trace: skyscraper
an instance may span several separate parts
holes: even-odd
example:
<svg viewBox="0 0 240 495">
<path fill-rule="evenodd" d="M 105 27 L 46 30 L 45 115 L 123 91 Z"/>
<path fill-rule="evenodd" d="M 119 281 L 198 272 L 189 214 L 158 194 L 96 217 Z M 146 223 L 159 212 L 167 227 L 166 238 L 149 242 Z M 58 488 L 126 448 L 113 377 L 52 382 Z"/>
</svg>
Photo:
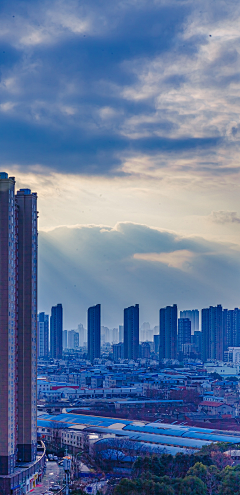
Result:
<svg viewBox="0 0 240 495">
<path fill-rule="evenodd" d="M 38 356 L 41 357 L 48 357 L 49 353 L 49 315 L 48 315 L 43 312 L 42 312 L 38 314 Z"/>
<path fill-rule="evenodd" d="M 68 330 L 63 330 L 63 349 L 67 349 L 68 347 Z"/>
<path fill-rule="evenodd" d="M 240 310 L 237 308 L 233 310 L 224 309 L 223 312 L 223 333 L 224 351 L 227 351 L 228 347 L 236 347 L 240 346 Z"/>
<path fill-rule="evenodd" d="M 183 345 L 187 343 L 191 343 L 191 321 L 187 318 L 179 318 L 178 321 L 178 352 L 184 351 L 183 350 Z"/>
<path fill-rule="evenodd" d="M 51 309 L 50 326 L 50 354 L 52 358 L 60 359 L 62 356 L 62 352 L 63 344 L 62 346 L 63 328 L 63 311 L 62 304 L 56 304 L 58 305 L 52 307 Z"/>
<path fill-rule="evenodd" d="M 37 406 L 37 289 L 37 195 L 28 189 L 20 189 L 15 197 L 15 179 L 4 173 L 0 173 L 0 344 L 0 407 L 1 417 L 0 440 L 0 489 L 5 493 L 10 493 L 11 487 L 11 477 L 1 477 L 5 475 L 13 475 L 16 461 L 22 461 L 28 463 L 34 462 L 36 458 L 37 434 L 36 414 Z"/>
<path fill-rule="evenodd" d="M 193 334 L 195 330 L 196 331 L 199 330 L 199 310 L 196 309 L 192 310 L 186 310 L 180 311 L 180 318 L 188 318 L 191 322 L 191 330 Z"/>
<path fill-rule="evenodd" d="M 79 347 L 79 333 L 74 330 L 70 330 L 72 331 L 68 331 L 68 348 L 71 349 L 77 349 L 75 348 Z"/>
<path fill-rule="evenodd" d="M 217 305 L 216 307 L 211 307 L 202 309 L 202 358 L 204 362 L 208 359 L 214 359 L 222 361 L 223 359 L 224 348 L 223 337 L 223 314 L 221 305 Z"/>
<path fill-rule="evenodd" d="M 160 318 L 159 323 L 160 321 L 160 345 L 159 358 L 162 359 L 166 358 L 169 359 L 176 359 L 177 355 L 177 305 L 175 304 L 172 306 L 168 306 L 165 308 L 161 308 L 159 314 Z"/>
<path fill-rule="evenodd" d="M 31 461 L 36 457 L 37 435 L 36 431 L 37 427 L 36 419 L 37 401 L 36 387 L 37 375 L 37 197 L 36 193 L 31 193 L 30 189 L 21 189 L 17 193 L 16 197 L 18 240 L 18 458 L 25 462 Z"/>
<path fill-rule="evenodd" d="M 124 309 L 124 359 L 131 359 L 136 360 L 139 355 L 139 306 L 138 304 Z"/>
<path fill-rule="evenodd" d="M 96 304 L 98 305 L 88 308 L 88 357 L 91 362 L 93 362 L 95 358 L 100 358 L 101 334 L 101 304 Z"/>
<path fill-rule="evenodd" d="M 119 343 L 123 343 L 124 339 L 124 327 L 123 325 L 119 325 Z"/>
</svg>

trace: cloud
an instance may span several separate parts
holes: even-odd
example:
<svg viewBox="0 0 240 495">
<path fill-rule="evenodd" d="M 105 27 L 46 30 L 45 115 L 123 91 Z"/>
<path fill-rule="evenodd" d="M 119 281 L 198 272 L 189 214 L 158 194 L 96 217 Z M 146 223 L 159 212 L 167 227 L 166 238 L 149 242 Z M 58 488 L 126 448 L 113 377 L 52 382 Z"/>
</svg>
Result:
<svg viewBox="0 0 240 495">
<path fill-rule="evenodd" d="M 220 303 L 230 308 L 238 304 L 240 267 L 239 258 L 239 251 L 226 245 L 206 241 L 202 238 L 184 237 L 171 232 L 150 228 L 145 225 L 126 222 L 117 224 L 114 228 L 108 226 L 98 225 L 63 227 L 39 234 L 39 309 L 49 312 L 51 305 L 61 302 L 64 307 L 64 324 L 66 328 L 74 328 L 81 321 L 85 324 L 87 307 L 101 302 L 102 306 L 103 324 L 114 326 L 122 323 L 123 308 L 136 303 L 140 304 L 140 321 L 150 321 L 152 325 L 158 324 L 158 312 L 160 308 L 177 301 L 179 308 L 203 307 Z"/>
<path fill-rule="evenodd" d="M 126 173 L 126 163 L 141 156 L 152 160 L 152 171 L 162 171 L 162 163 L 173 176 L 177 159 L 179 173 L 184 174 L 189 161 L 194 175 L 201 178 L 218 173 L 227 176 L 240 173 L 236 164 L 239 151 L 239 87 L 240 83 L 239 66 L 240 40 L 238 26 L 240 15 L 239 2 L 222 0 L 212 6 L 205 0 L 199 5 L 193 0 L 174 0 L 110 2 L 106 0 L 81 3 L 76 0 L 54 0 L 14 2 L 10 0 L 1 4 L 0 35 L 3 49 L 0 53 L 1 80 L 0 85 L 1 108 L 0 117 L 0 159 L 7 167 L 16 164 L 23 168 L 39 164 L 45 168 L 65 173 L 112 176 Z"/>
<path fill-rule="evenodd" d="M 210 221 L 220 224 L 237 223 L 239 224 L 240 222 L 240 218 L 237 214 L 237 212 L 231 211 L 223 211 L 219 210 L 221 211 L 215 211 L 211 212 L 210 216 L 208 217 Z"/>
</svg>

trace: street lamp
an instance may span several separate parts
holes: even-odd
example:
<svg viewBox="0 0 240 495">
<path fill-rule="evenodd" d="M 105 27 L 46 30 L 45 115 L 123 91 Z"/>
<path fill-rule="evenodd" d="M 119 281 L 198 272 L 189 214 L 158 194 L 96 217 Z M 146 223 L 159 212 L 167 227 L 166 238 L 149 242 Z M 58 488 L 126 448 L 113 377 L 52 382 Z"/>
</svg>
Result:
<svg viewBox="0 0 240 495">
<path fill-rule="evenodd" d="M 77 459 L 78 455 L 81 455 L 82 453 L 82 451 L 81 451 L 77 453 L 75 457 L 75 458 L 77 462 Z M 77 470 L 77 475 L 78 475 L 78 468 Z M 77 463 L 76 461 L 76 466 L 77 468 Z M 80 462 L 81 462 L 81 461 L 80 460 Z M 77 476 L 77 477 L 78 477 L 78 476 Z"/>
</svg>

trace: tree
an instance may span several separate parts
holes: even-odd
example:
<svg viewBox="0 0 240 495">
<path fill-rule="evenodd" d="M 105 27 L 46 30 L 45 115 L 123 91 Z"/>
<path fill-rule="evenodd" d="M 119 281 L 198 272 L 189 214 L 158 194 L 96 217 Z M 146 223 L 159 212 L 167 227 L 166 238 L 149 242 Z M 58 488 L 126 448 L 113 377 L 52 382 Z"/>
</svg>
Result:
<svg viewBox="0 0 240 495">
<path fill-rule="evenodd" d="M 234 469 L 229 467 L 226 471 L 227 474 L 223 477 L 223 480 L 220 487 L 219 494 L 222 495 L 232 495 L 232 494 L 236 495 L 240 495 L 240 470 Z"/>
<path fill-rule="evenodd" d="M 182 481 L 180 485 L 179 495 L 206 495 L 207 493 L 207 488 L 205 484 L 202 480 L 195 476 L 186 476 Z"/>
<path fill-rule="evenodd" d="M 203 481 L 205 483 L 206 483 L 207 475 L 207 467 L 203 464 L 199 462 L 197 462 L 194 466 L 189 469 L 187 475 L 189 476 L 193 476 L 197 477 Z"/>
</svg>

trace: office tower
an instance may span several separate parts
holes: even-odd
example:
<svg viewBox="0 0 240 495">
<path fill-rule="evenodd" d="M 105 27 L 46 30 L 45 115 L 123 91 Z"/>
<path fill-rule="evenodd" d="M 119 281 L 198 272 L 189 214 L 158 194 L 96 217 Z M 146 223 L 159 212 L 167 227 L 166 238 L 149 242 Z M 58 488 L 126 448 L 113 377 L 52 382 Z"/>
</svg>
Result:
<svg viewBox="0 0 240 495">
<path fill-rule="evenodd" d="M 124 357 L 124 344 L 120 342 L 121 343 L 115 344 L 113 346 L 113 359 L 115 362 L 119 360 L 117 359 L 123 359 Z"/>
<path fill-rule="evenodd" d="M 48 357 L 49 353 L 49 315 L 48 315 L 43 312 L 42 312 L 38 314 L 38 356 L 41 357 Z"/>
<path fill-rule="evenodd" d="M 178 352 L 183 351 L 183 345 L 187 343 L 191 343 L 191 321 L 187 318 L 181 318 L 179 319 L 178 320 Z"/>
<path fill-rule="evenodd" d="M 165 308 L 160 309 L 160 326 L 159 324 L 160 330 L 160 347 L 159 358 L 162 359 L 166 358 L 167 359 L 176 359 L 177 355 L 177 305 L 175 304 L 172 306 L 168 306 Z"/>
<path fill-rule="evenodd" d="M 123 343 L 124 339 L 124 327 L 123 325 L 119 325 L 119 343 Z"/>
<path fill-rule="evenodd" d="M 88 308 L 88 357 L 91 362 L 93 362 L 95 358 L 100 358 L 101 335 L 100 328 L 101 330 L 101 304 L 96 304 L 98 305 Z"/>
<path fill-rule="evenodd" d="M 67 330 L 63 330 L 63 350 L 67 349 L 68 347 L 68 332 Z"/>
<path fill-rule="evenodd" d="M 208 359 L 214 359 L 218 360 L 223 361 L 224 352 L 223 333 L 223 313 L 221 304 L 215 307 L 211 307 L 202 309 L 202 358 L 204 362 Z"/>
<path fill-rule="evenodd" d="M 124 309 L 124 359 L 131 359 L 136 360 L 139 355 L 139 306 L 138 304 Z"/>
<path fill-rule="evenodd" d="M 74 330 L 72 330 L 68 332 L 68 348 L 71 349 L 77 349 L 75 348 L 79 347 L 79 333 Z"/>
<path fill-rule="evenodd" d="M 1 417 L 0 440 L 0 492 L 10 494 L 14 481 L 14 469 L 17 461 L 23 461 L 29 463 L 36 460 L 37 433 L 36 414 L 37 402 L 37 378 L 36 374 L 37 358 L 37 195 L 28 189 L 22 189 L 15 194 L 15 179 L 4 173 L 0 173 L 0 413 Z M 26 471 L 26 476 L 31 476 L 27 466 Z"/>
<path fill-rule="evenodd" d="M 160 335 L 158 334 L 159 335 L 154 335 L 154 352 L 157 354 L 159 354 L 160 338 Z"/>
<path fill-rule="evenodd" d="M 112 333 L 112 342 L 115 344 L 119 342 L 119 333 L 117 328 L 113 328 Z"/>
<path fill-rule="evenodd" d="M 196 308 L 195 310 L 188 310 L 180 311 L 180 318 L 188 318 L 191 322 L 191 329 L 192 333 L 199 330 L 199 312 Z"/>
<path fill-rule="evenodd" d="M 63 311 L 62 304 L 56 304 L 58 305 L 52 307 L 51 309 L 50 326 L 50 354 L 52 358 L 60 359 L 62 356 L 62 352 L 63 322 Z"/>
</svg>

